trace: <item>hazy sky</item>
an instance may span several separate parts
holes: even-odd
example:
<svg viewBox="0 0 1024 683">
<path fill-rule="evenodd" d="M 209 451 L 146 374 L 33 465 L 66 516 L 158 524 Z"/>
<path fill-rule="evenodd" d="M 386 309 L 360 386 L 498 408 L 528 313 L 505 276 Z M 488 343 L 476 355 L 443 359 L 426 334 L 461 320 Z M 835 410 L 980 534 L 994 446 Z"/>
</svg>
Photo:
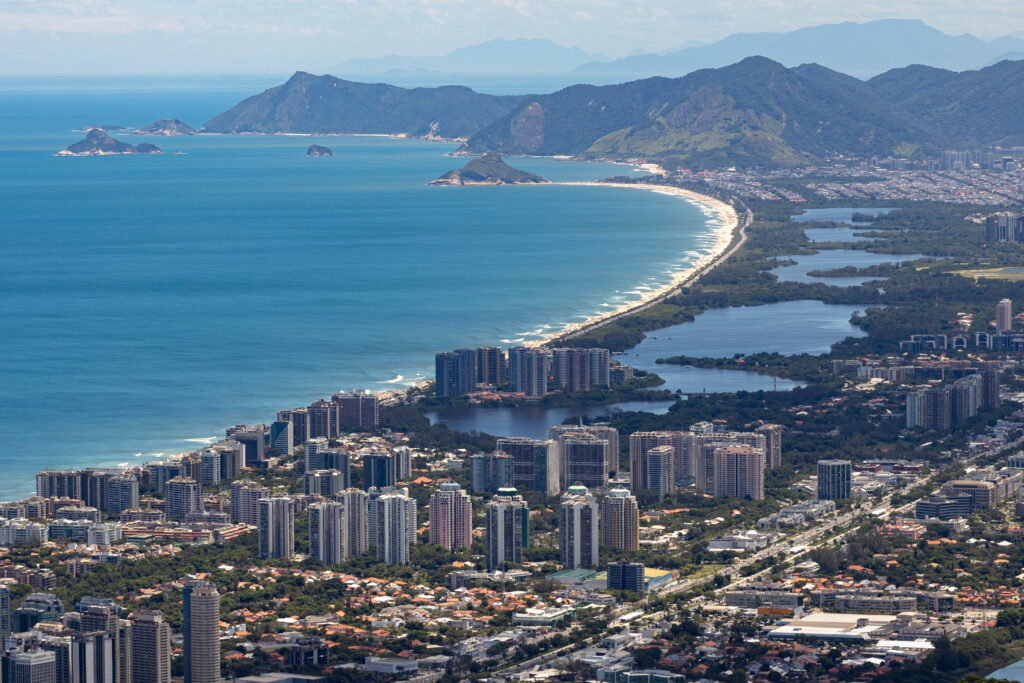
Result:
<svg viewBox="0 0 1024 683">
<path fill-rule="evenodd" d="M 36 74 L 193 73 L 287 73 L 299 69 L 321 72 L 344 59 L 394 54 L 435 55 L 493 38 L 543 38 L 616 57 L 634 50 L 666 51 L 692 39 L 710 41 L 734 32 L 787 30 L 815 24 L 896 17 L 920 19 L 951 34 L 969 32 L 986 38 L 1024 32 L 1020 0 L 938 0 L 838 2 L 827 0 L 175 0 L 0 0 L 0 75 Z"/>
</svg>

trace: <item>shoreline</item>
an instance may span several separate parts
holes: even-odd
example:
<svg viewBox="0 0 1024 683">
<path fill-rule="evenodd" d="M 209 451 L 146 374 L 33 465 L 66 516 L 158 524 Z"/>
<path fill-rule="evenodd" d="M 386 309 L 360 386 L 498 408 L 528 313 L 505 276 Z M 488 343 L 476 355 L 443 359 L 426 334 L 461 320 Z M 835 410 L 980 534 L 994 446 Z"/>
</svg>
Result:
<svg viewBox="0 0 1024 683">
<path fill-rule="evenodd" d="M 728 204 L 709 196 L 675 187 L 642 183 L 605 183 L 593 181 L 577 181 L 552 184 L 571 186 L 602 187 L 624 187 L 657 192 L 678 197 L 698 206 L 703 210 L 715 240 L 708 252 L 698 258 L 689 268 L 673 273 L 670 282 L 616 308 L 596 314 L 583 321 L 567 324 L 523 345 L 532 347 L 547 346 L 597 328 L 658 302 L 699 277 L 733 253 L 744 240 L 743 230 L 735 210 Z M 119 456 L 111 455 L 101 463 L 87 466 L 104 466 L 124 469 L 153 460 L 172 460 L 197 448 L 199 444 L 195 443 L 185 448 L 171 446 L 158 453 L 142 449 L 143 453 Z M 432 378 L 416 382 L 400 383 L 395 387 L 369 391 L 382 399 L 382 405 L 403 402 L 410 393 L 428 389 L 433 383 Z M 641 167 L 637 162 L 617 162 L 626 165 Z M 25 491 L 31 495 L 31 484 L 26 480 Z M 653 166 L 642 166 L 653 171 L 660 170 Z M 182 443 L 194 440 L 183 438 Z M 139 462 L 130 462 L 138 458 Z"/>
<path fill-rule="evenodd" d="M 708 253 L 698 258 L 691 267 L 674 273 L 670 282 L 614 309 L 594 315 L 580 322 L 566 324 L 562 329 L 544 335 L 540 338 L 522 343 L 528 347 L 545 347 L 576 337 L 660 302 L 693 282 L 731 256 L 746 240 L 745 230 L 751 219 L 749 212 L 742 222 L 733 206 L 713 197 L 677 187 L 644 183 L 566 182 L 556 184 L 573 186 L 634 188 L 678 197 L 715 214 L 720 224 L 712 229 L 715 241 Z"/>
</svg>

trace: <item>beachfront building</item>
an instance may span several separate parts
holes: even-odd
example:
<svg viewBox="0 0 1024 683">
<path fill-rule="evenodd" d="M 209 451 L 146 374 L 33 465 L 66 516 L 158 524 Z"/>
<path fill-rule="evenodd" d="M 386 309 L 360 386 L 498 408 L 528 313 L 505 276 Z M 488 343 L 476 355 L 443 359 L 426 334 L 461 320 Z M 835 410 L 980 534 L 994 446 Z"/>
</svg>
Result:
<svg viewBox="0 0 1024 683">
<path fill-rule="evenodd" d="M 543 397 L 547 392 L 548 371 L 549 367 L 548 353 L 541 349 L 522 347 L 514 347 L 509 350 L 508 361 L 509 384 L 511 392 L 520 393 L 530 398 Z"/>
</svg>

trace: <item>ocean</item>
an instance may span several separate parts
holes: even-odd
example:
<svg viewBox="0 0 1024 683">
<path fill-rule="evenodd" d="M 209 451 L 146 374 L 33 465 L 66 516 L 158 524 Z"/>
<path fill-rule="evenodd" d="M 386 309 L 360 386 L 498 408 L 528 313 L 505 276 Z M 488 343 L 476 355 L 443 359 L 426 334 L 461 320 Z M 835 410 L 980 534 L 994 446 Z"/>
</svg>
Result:
<svg viewBox="0 0 1024 683">
<path fill-rule="evenodd" d="M 433 353 L 462 346 L 515 344 L 620 304 L 671 280 L 671 272 L 687 267 L 714 243 L 713 220 L 702 209 L 676 197 L 626 189 L 571 186 L 437 188 L 425 183 L 465 161 L 448 156 L 456 144 L 374 137 L 202 136 L 163 138 L 114 134 L 130 143 L 152 142 L 167 152 L 162 156 L 54 157 L 54 153 L 85 136 L 71 129 L 100 123 L 137 127 L 165 117 L 178 117 L 195 127 L 276 79 L 82 80 L 43 82 L 0 80 L 0 433 L 3 445 L 0 501 L 32 494 L 37 469 L 139 463 L 194 447 L 234 423 L 270 421 L 280 409 L 304 405 L 341 388 L 392 389 L 433 374 Z M 625 165 L 517 158 L 512 164 L 555 181 L 591 180 L 638 171 Z M 304 149 L 314 142 L 333 148 L 332 158 L 307 158 Z"/>
</svg>

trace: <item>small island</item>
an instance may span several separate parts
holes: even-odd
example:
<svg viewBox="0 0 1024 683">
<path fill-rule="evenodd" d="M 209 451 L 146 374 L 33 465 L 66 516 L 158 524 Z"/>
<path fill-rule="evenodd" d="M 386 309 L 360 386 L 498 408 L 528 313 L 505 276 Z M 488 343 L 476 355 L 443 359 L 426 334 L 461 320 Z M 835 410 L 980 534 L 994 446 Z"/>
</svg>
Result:
<svg viewBox="0 0 1024 683">
<path fill-rule="evenodd" d="M 161 154 L 162 150 L 154 145 L 147 143 L 134 146 L 116 139 L 97 129 L 92 129 L 83 140 L 73 144 L 58 153 L 58 156 L 89 156 L 135 154 Z"/>
<path fill-rule="evenodd" d="M 309 146 L 306 152 L 306 156 L 317 157 L 327 157 L 334 156 L 333 152 L 330 148 L 320 145 L 314 144 Z"/>
<path fill-rule="evenodd" d="M 486 154 L 480 157 L 472 159 L 460 170 L 451 170 L 429 184 L 434 185 L 504 185 L 549 183 L 550 181 L 538 175 L 518 170 L 505 163 L 500 156 L 493 154 Z"/>
<path fill-rule="evenodd" d="M 147 126 L 138 128 L 132 132 L 135 134 L 157 135 L 164 136 L 196 135 L 197 131 L 189 125 L 177 118 L 171 119 L 161 119 Z"/>
<path fill-rule="evenodd" d="M 126 131 L 127 127 L 111 124 L 106 124 L 102 125 L 95 125 L 85 126 L 74 130 L 71 132 L 82 132 L 86 133 L 92 130 L 100 130 L 106 132 L 115 132 Z"/>
</svg>

